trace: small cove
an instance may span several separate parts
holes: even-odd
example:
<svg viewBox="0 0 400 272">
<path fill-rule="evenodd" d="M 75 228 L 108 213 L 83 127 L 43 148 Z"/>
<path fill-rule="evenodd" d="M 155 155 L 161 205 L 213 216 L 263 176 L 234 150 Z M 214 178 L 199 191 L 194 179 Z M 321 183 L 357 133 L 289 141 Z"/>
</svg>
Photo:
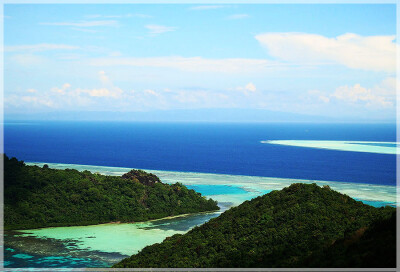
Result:
<svg viewBox="0 0 400 272">
<path fill-rule="evenodd" d="M 145 246 L 161 242 L 167 237 L 177 234 L 183 234 L 195 226 L 200 225 L 217 216 L 222 212 L 245 201 L 272 191 L 281 189 L 295 182 L 316 183 L 321 186 L 328 185 L 333 189 L 363 201 L 367 204 L 375 206 L 394 205 L 396 198 L 396 191 L 394 186 L 373 185 L 368 184 L 272 178 L 262 177 L 198 173 L 149 170 L 166 183 L 180 182 L 186 186 L 218 201 L 221 210 L 217 212 L 193 214 L 166 218 L 144 222 L 132 223 L 114 223 L 86 226 L 63 227 L 7 232 L 5 239 L 5 267 L 107 267 L 118 261 L 139 251 Z M 49 164 L 50 168 L 86 170 L 112 175 L 120 175 L 127 172 L 129 168 L 92 166 L 65 164 Z M 45 163 L 27 163 L 31 165 L 41 166 Z"/>
</svg>

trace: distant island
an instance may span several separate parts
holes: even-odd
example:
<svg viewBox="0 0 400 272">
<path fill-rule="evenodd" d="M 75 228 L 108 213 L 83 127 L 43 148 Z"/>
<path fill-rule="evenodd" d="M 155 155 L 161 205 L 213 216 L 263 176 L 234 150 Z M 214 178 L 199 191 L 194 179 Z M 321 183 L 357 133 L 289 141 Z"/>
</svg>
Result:
<svg viewBox="0 0 400 272">
<path fill-rule="evenodd" d="M 179 183 L 170 185 L 161 182 L 157 176 L 141 170 L 132 170 L 121 177 L 103 175 L 86 171 L 79 171 L 71 169 L 60 170 L 50 169 L 46 164 L 42 167 L 25 165 L 24 161 L 19 161 L 15 158 L 9 158 L 4 154 L 4 230 L 14 230 L 63 226 L 86 225 L 114 222 L 137 222 L 190 213 L 205 212 L 218 210 L 217 202 L 211 199 L 207 199 L 200 194 Z"/>
<path fill-rule="evenodd" d="M 183 235 L 179 234 L 167 238 L 161 243 L 148 246 L 137 254 L 123 260 L 112 267 L 119 268 L 148 267 L 205 268 L 253 267 L 264 268 L 319 267 L 396 267 L 396 229 L 395 208 L 389 206 L 378 208 L 366 205 L 347 196 L 332 190 L 327 185 L 321 188 L 315 184 L 294 184 L 279 191 L 274 191 L 241 204 L 224 212 L 219 216 Z"/>
</svg>

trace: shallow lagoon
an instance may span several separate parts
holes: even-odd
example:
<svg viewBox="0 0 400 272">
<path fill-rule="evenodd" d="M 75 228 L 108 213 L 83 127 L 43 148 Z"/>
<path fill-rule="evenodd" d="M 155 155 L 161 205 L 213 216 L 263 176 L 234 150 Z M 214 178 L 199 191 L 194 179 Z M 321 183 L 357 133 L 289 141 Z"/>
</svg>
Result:
<svg viewBox="0 0 400 272">
<path fill-rule="evenodd" d="M 49 228 L 30 230 L 12 233 L 5 237 L 6 243 L 6 258 L 8 267 L 48 267 L 51 260 L 51 267 L 98 267 L 110 265 L 141 250 L 145 246 L 163 241 L 166 237 L 176 234 L 181 234 L 217 216 L 226 209 L 263 194 L 286 187 L 295 182 L 310 183 L 316 183 L 321 186 L 328 185 L 333 189 L 374 206 L 395 205 L 396 201 L 396 186 L 391 186 L 325 181 L 303 180 L 247 176 L 166 171 L 146 170 L 156 174 L 164 183 L 172 183 L 179 182 L 206 195 L 218 201 L 221 208 L 218 212 L 187 215 L 137 223 L 128 223 L 118 224 L 114 223 L 88 226 Z M 130 170 L 130 168 L 47 163 L 52 168 L 63 169 L 67 168 L 81 170 L 87 170 L 108 175 L 122 175 Z M 45 163 L 28 163 L 27 164 L 41 166 Z M 18 258 L 22 256 L 29 256 L 29 258 Z M 37 252 L 39 243 L 41 251 Z M 58 250 L 54 250 L 56 244 Z"/>
<path fill-rule="evenodd" d="M 296 140 L 271 140 L 267 141 L 261 141 L 261 143 L 266 144 L 272 144 L 302 147 L 315 148 L 336 150 L 343 151 L 363 152 L 385 154 L 400 154 L 400 150 L 398 149 L 399 143 L 397 142 L 387 142 L 365 141 L 336 141 Z"/>
<path fill-rule="evenodd" d="M 158 176 L 163 182 L 171 184 L 179 182 L 187 186 L 195 186 L 204 192 L 206 196 L 211 197 L 220 202 L 228 202 L 232 205 L 237 205 L 245 201 L 274 190 L 279 190 L 293 183 L 315 183 L 321 186 L 328 185 L 335 190 L 361 200 L 376 201 L 380 201 L 389 205 L 394 205 L 396 202 L 396 186 L 368 184 L 364 183 L 352 183 L 329 181 L 267 177 L 219 174 L 188 172 L 166 171 L 143 169 Z M 69 168 L 81 171 L 85 170 L 106 175 L 122 175 L 131 170 L 131 168 L 68 164 L 47 163 L 51 168 L 60 169 L 64 169 Z M 26 163 L 30 165 L 42 166 L 46 163 Z M 222 188 L 232 187 L 231 189 L 227 189 L 225 194 Z"/>
</svg>

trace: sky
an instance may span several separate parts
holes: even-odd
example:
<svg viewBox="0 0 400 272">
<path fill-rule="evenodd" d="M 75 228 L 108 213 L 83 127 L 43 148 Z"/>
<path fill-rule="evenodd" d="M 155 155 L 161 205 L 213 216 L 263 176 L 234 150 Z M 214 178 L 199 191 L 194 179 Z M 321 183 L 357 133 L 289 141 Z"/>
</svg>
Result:
<svg viewBox="0 0 400 272">
<path fill-rule="evenodd" d="M 243 113 L 245 109 L 269 112 L 282 112 L 302 116 L 318 116 L 341 120 L 384 122 L 395 120 L 396 69 L 396 6 L 392 4 L 210 4 L 203 5 L 191 4 L 89 4 L 5 4 L 4 10 L 4 109 L 6 117 L 18 116 L 22 118 L 45 113 L 61 116 L 73 112 L 100 112 L 104 115 L 119 113 L 174 112 L 203 110 L 205 119 L 212 121 L 214 109 L 228 110 L 234 115 Z"/>
</svg>

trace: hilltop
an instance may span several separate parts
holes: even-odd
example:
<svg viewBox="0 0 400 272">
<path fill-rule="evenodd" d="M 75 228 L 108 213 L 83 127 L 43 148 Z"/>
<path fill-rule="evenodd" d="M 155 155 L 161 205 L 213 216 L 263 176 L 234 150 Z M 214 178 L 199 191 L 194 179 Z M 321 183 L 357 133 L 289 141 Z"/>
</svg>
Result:
<svg viewBox="0 0 400 272">
<path fill-rule="evenodd" d="M 370 265 L 374 267 L 395 267 L 395 228 L 395 208 L 391 207 L 377 208 L 364 204 L 345 195 L 332 190 L 327 185 L 322 188 L 314 184 L 294 184 L 279 191 L 273 191 L 268 194 L 255 198 L 229 210 L 217 217 L 183 235 L 178 234 L 167 238 L 161 243 L 145 247 L 141 252 L 117 263 L 114 267 L 221 267 L 364 267 Z"/>
<path fill-rule="evenodd" d="M 171 185 L 162 183 L 157 176 L 141 170 L 133 170 L 121 177 L 103 175 L 86 171 L 79 171 L 71 169 L 60 170 L 52 169 L 46 165 L 42 167 L 25 165 L 25 163 L 14 158 L 10 159 L 4 154 L 4 229 L 23 229 L 61 226 L 86 225 L 113 222 L 136 222 L 183 214 L 218 210 L 217 202 L 211 199 L 207 199 L 199 193 L 189 189 L 180 183 L 176 183 Z"/>
</svg>

